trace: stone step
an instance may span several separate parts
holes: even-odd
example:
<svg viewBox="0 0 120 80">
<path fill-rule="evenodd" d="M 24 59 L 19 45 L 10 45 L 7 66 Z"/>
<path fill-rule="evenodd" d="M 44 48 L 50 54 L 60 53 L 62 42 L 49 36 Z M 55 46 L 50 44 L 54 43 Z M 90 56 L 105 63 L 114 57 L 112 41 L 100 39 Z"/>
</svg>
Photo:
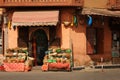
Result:
<svg viewBox="0 0 120 80">
<path fill-rule="evenodd" d="M 33 65 L 32 70 L 41 70 L 41 66 L 34 66 Z"/>
</svg>

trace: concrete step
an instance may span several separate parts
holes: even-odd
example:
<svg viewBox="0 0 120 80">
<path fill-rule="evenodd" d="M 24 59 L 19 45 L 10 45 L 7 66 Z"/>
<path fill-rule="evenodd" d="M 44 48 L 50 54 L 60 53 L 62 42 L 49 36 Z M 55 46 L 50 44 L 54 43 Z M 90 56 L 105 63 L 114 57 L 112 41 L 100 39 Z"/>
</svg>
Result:
<svg viewBox="0 0 120 80">
<path fill-rule="evenodd" d="M 96 65 L 95 68 L 97 69 L 101 68 L 108 69 L 113 68 L 111 69 L 116 68 L 120 68 L 120 64 L 110 64 L 108 65 Z"/>
<path fill-rule="evenodd" d="M 91 68 L 92 70 L 92 68 L 97 69 L 101 69 L 101 68 L 105 69 L 109 69 L 120 68 L 120 64 L 109 64 L 107 65 L 97 65 L 90 67 L 92 66 L 87 67 L 83 66 L 76 67 L 72 67 L 72 70 L 76 70 L 89 69 Z"/>
<path fill-rule="evenodd" d="M 34 66 L 33 65 L 32 70 L 41 70 L 41 66 Z"/>
</svg>

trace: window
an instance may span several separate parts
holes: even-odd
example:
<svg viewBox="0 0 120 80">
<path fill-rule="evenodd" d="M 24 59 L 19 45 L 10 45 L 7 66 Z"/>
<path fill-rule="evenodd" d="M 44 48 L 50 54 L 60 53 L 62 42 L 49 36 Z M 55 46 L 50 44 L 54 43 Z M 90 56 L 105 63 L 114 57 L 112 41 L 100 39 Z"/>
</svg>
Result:
<svg viewBox="0 0 120 80">
<path fill-rule="evenodd" d="M 120 32 L 118 31 L 112 31 L 112 57 L 119 57 L 120 55 Z"/>
<path fill-rule="evenodd" d="M 87 38 L 87 54 L 94 54 L 103 53 L 104 48 L 103 50 L 103 44 L 104 36 L 103 29 L 101 28 L 93 28 L 89 27 L 91 28 L 87 28 L 87 34 L 86 32 Z"/>
<path fill-rule="evenodd" d="M 29 38 L 28 33 L 28 27 L 19 27 L 18 30 L 18 47 L 27 47 L 28 45 L 28 36 Z"/>
</svg>

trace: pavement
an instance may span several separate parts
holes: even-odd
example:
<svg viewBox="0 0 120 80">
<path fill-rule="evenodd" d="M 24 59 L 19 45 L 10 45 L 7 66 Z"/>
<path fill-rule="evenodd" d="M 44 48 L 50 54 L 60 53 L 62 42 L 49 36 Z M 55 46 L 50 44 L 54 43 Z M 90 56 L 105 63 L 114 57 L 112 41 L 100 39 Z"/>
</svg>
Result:
<svg viewBox="0 0 120 80">
<path fill-rule="evenodd" d="M 92 72 L 97 71 L 106 71 L 111 70 L 120 69 L 120 64 L 111 64 L 107 65 L 103 65 L 89 66 L 88 67 L 82 66 L 76 67 L 72 67 L 72 71 L 77 71 L 86 72 L 89 71 L 87 72 L 92 71 L 94 71 Z M 32 68 L 32 71 L 41 71 L 42 73 L 41 68 L 41 66 L 36 66 Z M 57 72 L 58 72 L 58 71 L 57 70 Z"/>
<path fill-rule="evenodd" d="M 70 72 L 66 71 L 51 71 L 43 72 L 41 71 L 41 67 L 39 66 L 35 66 L 37 67 L 33 67 L 31 71 L 27 72 L 0 72 L 0 80 L 22 80 L 20 79 L 25 80 L 120 80 L 120 68 L 102 68 L 104 69 L 100 68 L 84 67 L 80 68 L 79 66 L 79 69 L 75 68 L 77 69 L 73 68 L 74 69 Z"/>
<path fill-rule="evenodd" d="M 89 66 L 85 67 L 85 66 L 74 67 L 71 69 L 76 70 L 89 69 L 113 69 L 120 68 L 120 64 L 109 64 L 105 65 L 101 65 Z"/>
<path fill-rule="evenodd" d="M 71 68 L 71 72 L 75 71 L 88 72 L 86 71 L 90 72 L 88 71 L 94 71 L 92 72 L 97 71 L 104 71 L 109 70 L 120 69 L 120 64 L 111 64 L 107 65 L 102 65 L 90 66 L 84 67 L 86 66 L 73 67 Z M 36 71 L 39 72 L 37 71 L 42 72 L 41 67 L 42 66 L 34 66 L 31 71 L 28 72 L 30 72 L 34 71 L 32 72 Z M 65 72 L 69 72 L 67 71 L 62 71 Z M 0 72 L 2 72 L 1 70 Z M 5 72 L 4 70 L 3 72 Z M 56 72 L 58 72 L 57 70 Z M 52 70 L 51 69 L 51 71 L 52 71 Z"/>
</svg>

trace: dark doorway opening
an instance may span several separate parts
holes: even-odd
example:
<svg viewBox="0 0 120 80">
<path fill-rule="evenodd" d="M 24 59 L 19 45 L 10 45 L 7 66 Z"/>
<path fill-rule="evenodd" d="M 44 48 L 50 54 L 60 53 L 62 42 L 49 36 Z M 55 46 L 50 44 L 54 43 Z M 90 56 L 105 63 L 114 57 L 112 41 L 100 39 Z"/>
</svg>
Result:
<svg viewBox="0 0 120 80">
<path fill-rule="evenodd" d="M 44 30 L 40 29 L 39 29 L 35 31 L 32 36 L 32 47 L 33 51 L 32 49 L 33 55 L 34 59 L 35 58 L 34 62 L 35 61 L 34 65 L 36 66 L 37 65 L 42 65 L 43 64 L 43 60 L 45 55 L 45 51 L 48 50 L 48 39 L 46 34 Z"/>
</svg>

